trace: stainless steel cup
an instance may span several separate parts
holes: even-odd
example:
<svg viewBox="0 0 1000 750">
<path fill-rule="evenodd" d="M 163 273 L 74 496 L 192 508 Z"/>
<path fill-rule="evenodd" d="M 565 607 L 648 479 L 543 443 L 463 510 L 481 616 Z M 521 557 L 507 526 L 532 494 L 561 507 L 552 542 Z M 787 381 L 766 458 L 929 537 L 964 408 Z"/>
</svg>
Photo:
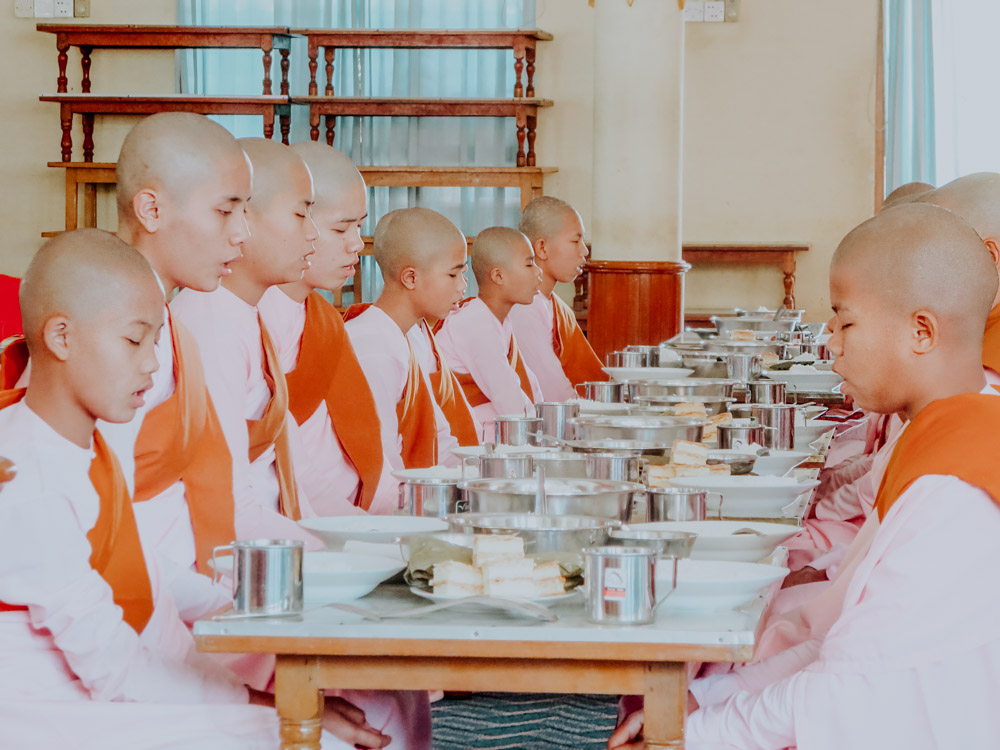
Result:
<svg viewBox="0 0 1000 750">
<path fill-rule="evenodd" d="M 752 414 L 763 427 L 772 429 L 765 429 L 763 445 L 769 449 L 794 450 L 795 424 L 795 414 L 796 406 L 792 404 L 754 404 Z"/>
<path fill-rule="evenodd" d="M 646 353 L 641 351 L 627 351 L 622 351 L 610 352 L 606 354 L 605 360 L 608 367 L 625 368 L 639 368 L 648 366 L 648 362 Z"/>
<path fill-rule="evenodd" d="M 783 381 L 773 380 L 756 380 L 748 383 L 749 397 L 750 404 L 784 404 L 786 400 L 787 383 Z"/>
<path fill-rule="evenodd" d="M 584 399 L 604 403 L 622 403 L 624 400 L 624 383 L 620 382 L 604 381 L 592 381 L 579 384 L 576 387 L 577 392 L 581 394 Z"/>
<path fill-rule="evenodd" d="M 647 493 L 647 521 L 651 522 L 674 521 L 699 521 L 707 519 L 707 491 L 685 488 L 672 488 L 648 488 Z"/>
<path fill-rule="evenodd" d="M 752 403 L 747 403 L 745 404 L 731 404 L 729 410 L 730 413 L 735 420 L 744 419 L 752 419 Z"/>
<path fill-rule="evenodd" d="M 627 345 L 624 351 L 629 352 L 639 352 L 645 355 L 645 366 L 652 367 L 658 367 L 660 364 L 660 349 L 659 345 Z"/>
<path fill-rule="evenodd" d="M 820 360 L 827 360 L 832 358 L 827 346 L 828 345 L 812 341 L 814 342 L 803 343 L 800 350 L 804 353 L 813 355 Z"/>
<path fill-rule="evenodd" d="M 766 434 L 770 432 L 762 424 L 744 425 L 725 425 L 721 424 L 717 426 L 718 445 L 719 449 L 732 449 L 736 440 L 748 444 L 755 443 L 766 447 Z"/>
<path fill-rule="evenodd" d="M 655 566 L 658 555 L 657 549 L 645 547 L 614 546 L 584 548 L 585 564 L 585 582 L 587 590 L 587 620 L 598 624 L 613 625 L 641 625 L 653 622 L 653 610 L 656 602 L 655 585 Z"/>
<path fill-rule="evenodd" d="M 515 446 L 534 445 L 538 444 L 537 432 L 542 429 L 542 419 L 537 417 L 517 416 L 506 416 L 502 415 L 495 418 L 495 439 L 497 444 Z"/>
<path fill-rule="evenodd" d="M 478 456 L 480 478 L 516 479 L 529 477 L 533 475 L 534 467 L 532 457 L 527 455 L 514 455 L 506 453 L 485 453 Z"/>
<path fill-rule="evenodd" d="M 535 404 L 536 415 L 542 420 L 542 431 L 545 435 L 549 435 L 564 440 L 573 439 L 574 435 L 567 424 L 567 420 L 579 416 L 580 406 L 576 403 L 552 402 L 540 402 Z"/>
<path fill-rule="evenodd" d="M 586 453 L 585 456 L 587 476 L 592 479 L 601 479 L 642 483 L 645 469 L 648 463 L 645 459 L 637 455 L 633 455 L 609 453 Z"/>
<path fill-rule="evenodd" d="M 762 369 L 762 359 L 760 355 L 755 354 L 731 353 L 726 355 L 727 375 L 729 379 L 741 382 L 748 382 L 756 380 L 760 377 Z"/>
<path fill-rule="evenodd" d="M 399 508 L 411 515 L 418 516 L 445 517 L 450 514 L 467 511 L 467 506 L 458 487 L 459 480 L 421 478 L 404 480 L 399 484 Z"/>
<path fill-rule="evenodd" d="M 234 542 L 213 548 L 213 561 L 217 559 L 217 553 L 221 550 L 232 550 L 233 562 L 233 582 L 234 612 L 241 614 L 279 614 L 301 611 L 303 606 L 303 580 L 302 573 L 304 549 L 304 542 L 296 540 L 259 539 Z"/>
</svg>

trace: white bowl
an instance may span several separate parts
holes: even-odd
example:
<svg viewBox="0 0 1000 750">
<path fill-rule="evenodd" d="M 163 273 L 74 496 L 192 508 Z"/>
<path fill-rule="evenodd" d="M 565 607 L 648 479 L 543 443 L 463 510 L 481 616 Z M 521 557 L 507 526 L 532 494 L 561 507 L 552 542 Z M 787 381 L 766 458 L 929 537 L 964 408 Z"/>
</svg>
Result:
<svg viewBox="0 0 1000 750">
<path fill-rule="evenodd" d="M 844 381 L 841 376 L 831 371 L 803 372 L 791 372 L 782 370 L 776 371 L 770 370 L 763 373 L 769 378 L 788 383 L 790 389 L 808 392 L 831 392 Z"/>
<path fill-rule="evenodd" d="M 405 539 L 412 535 L 446 531 L 449 527 L 447 522 L 442 519 L 430 517 L 386 515 L 362 515 L 357 516 L 340 516 L 303 519 L 297 523 L 323 540 L 328 549 L 340 549 L 348 540 L 355 540 L 376 543 L 389 543 L 399 539 Z"/>
<path fill-rule="evenodd" d="M 813 453 L 806 451 L 770 450 L 770 456 L 758 456 L 754 464 L 753 473 L 762 476 L 783 476 L 794 468 L 807 460 Z"/>
<path fill-rule="evenodd" d="M 655 530 L 692 532 L 697 535 L 690 558 L 695 559 L 747 562 L 757 562 L 771 554 L 777 546 L 800 531 L 799 527 L 785 524 L 742 521 L 717 521 L 707 520 L 686 522 L 659 522 L 630 525 L 630 528 L 641 530 Z M 732 532 L 749 527 L 763 534 L 734 534 Z"/>
<path fill-rule="evenodd" d="M 799 451 L 809 451 L 815 454 L 810 445 L 828 432 L 835 429 L 839 423 L 826 420 L 815 420 L 809 419 L 803 424 L 795 424 L 795 431 L 794 450 Z"/>
<path fill-rule="evenodd" d="M 761 589 L 783 578 L 789 573 L 787 568 L 756 563 L 709 560 L 681 559 L 678 563 L 677 587 L 667 598 L 661 608 L 676 611 L 714 611 L 735 609 L 753 599 Z M 656 568 L 656 580 L 669 579 L 673 575 L 672 561 L 659 561 Z M 666 590 L 670 585 L 664 580 L 664 584 L 657 587 Z"/>
<path fill-rule="evenodd" d="M 377 585 L 403 570 L 406 566 L 401 561 L 378 555 L 323 551 L 305 551 L 303 559 L 303 595 L 306 605 L 316 605 L 356 600 L 370 593 Z M 219 572 L 231 578 L 233 559 L 231 555 L 217 558 Z"/>
<path fill-rule="evenodd" d="M 402 481 L 417 479 L 459 480 L 479 478 L 479 469 L 473 466 L 465 467 L 464 472 L 462 467 L 455 467 L 436 466 L 432 467 L 399 470 L 391 472 L 393 477 Z"/>
<path fill-rule="evenodd" d="M 685 477 L 669 480 L 673 486 L 703 489 L 710 493 L 707 499 L 709 515 L 719 513 L 719 495 L 722 495 L 722 515 L 732 518 L 750 517 L 761 518 L 772 518 L 783 517 L 783 510 L 800 496 L 819 484 L 816 480 L 799 481 L 793 477 L 745 476 Z"/>
<path fill-rule="evenodd" d="M 643 367 L 635 368 L 613 367 L 604 367 L 603 369 L 614 381 L 623 381 L 638 380 L 655 381 L 670 380 L 688 377 L 693 373 L 694 369 L 665 367 Z"/>
</svg>

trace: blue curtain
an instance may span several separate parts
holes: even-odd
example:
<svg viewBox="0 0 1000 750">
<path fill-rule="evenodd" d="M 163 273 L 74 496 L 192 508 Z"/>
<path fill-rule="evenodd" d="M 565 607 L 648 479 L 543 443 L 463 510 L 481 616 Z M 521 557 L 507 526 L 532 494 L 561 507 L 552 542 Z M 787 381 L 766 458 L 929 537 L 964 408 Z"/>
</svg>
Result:
<svg viewBox="0 0 1000 750">
<path fill-rule="evenodd" d="M 884 0 L 884 43 L 886 87 L 886 194 L 906 182 L 920 181 L 936 184 L 935 151 L 934 65 L 931 0 Z"/>
</svg>

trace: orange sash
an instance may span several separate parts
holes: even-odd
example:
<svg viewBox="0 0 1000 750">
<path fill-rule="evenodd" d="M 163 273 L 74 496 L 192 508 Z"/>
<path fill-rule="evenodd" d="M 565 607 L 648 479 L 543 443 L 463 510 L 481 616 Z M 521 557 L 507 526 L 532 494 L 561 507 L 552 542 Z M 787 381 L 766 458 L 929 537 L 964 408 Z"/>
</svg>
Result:
<svg viewBox="0 0 1000 750">
<path fill-rule="evenodd" d="M 114 602 L 123 609 L 123 618 L 137 633 L 141 633 L 152 615 L 154 607 L 151 585 L 125 480 L 119 462 L 96 429 L 92 437 L 95 456 L 90 468 L 89 477 L 100 501 L 100 510 L 95 526 L 86 534 L 92 549 L 90 564 L 112 588 Z M 0 391 L 0 410 L 21 400 L 26 389 Z M 23 609 L 23 607 L 0 605 L 2 609 Z"/>
<path fill-rule="evenodd" d="M 508 363 L 518 376 L 521 388 L 530 401 L 534 401 L 532 389 L 523 358 L 520 353 L 516 338 L 512 333 L 508 356 Z M 474 407 L 488 403 L 490 400 L 475 381 L 470 373 L 455 373 L 456 378 L 462 389 L 470 406 Z"/>
<path fill-rule="evenodd" d="M 280 368 L 278 357 L 272 341 L 263 322 L 258 315 L 263 353 L 263 373 L 272 395 L 260 419 L 247 421 L 249 436 L 249 460 L 252 462 L 262 455 L 272 444 L 275 448 L 275 466 L 279 487 L 279 510 L 285 516 L 297 521 L 301 519 L 301 515 L 287 431 L 285 422 L 288 412 L 288 393 L 285 377 Z"/>
<path fill-rule="evenodd" d="M 373 396 L 346 332 L 341 314 L 315 291 L 305 301 L 306 318 L 295 369 L 286 374 L 288 393 L 288 407 L 298 424 L 302 424 L 325 401 L 338 441 L 360 476 L 359 494 L 354 503 L 367 511 L 371 506 L 382 471 L 383 455 L 380 442 L 371 438 L 379 433 L 379 420 Z"/>
<path fill-rule="evenodd" d="M 6 390 L 14 388 L 21 375 L 26 368 L 29 360 L 29 354 L 24 335 L 16 335 L 5 340 L 5 345 L 0 353 L 0 389 Z"/>
<path fill-rule="evenodd" d="M 1000 422 L 1000 396 L 969 393 L 934 401 L 923 409 L 905 429 L 895 446 L 876 498 L 876 506 L 881 521 L 899 497 L 915 480 L 925 475 L 951 475 L 982 489 L 1000 505 L 1000 472 L 997 468 L 997 447 L 996 427 Z"/>
<path fill-rule="evenodd" d="M 149 411 L 144 418 L 135 445 L 135 485 L 134 502 L 141 502 L 156 496 L 179 481 L 183 481 L 196 545 L 197 570 L 212 575 L 208 563 L 214 547 L 235 540 L 232 459 L 216 413 L 208 393 L 198 346 L 188 330 L 170 317 L 175 392 L 165 401 Z"/>
<path fill-rule="evenodd" d="M 553 348 L 562 365 L 564 373 L 574 387 L 583 382 L 598 381 L 606 381 L 610 379 L 609 375 L 603 371 L 601 362 L 583 333 L 572 310 L 554 291 L 549 297 L 552 303 L 554 312 L 553 337 Z"/>
<path fill-rule="evenodd" d="M 462 389 L 458 376 L 451 370 L 446 360 L 439 351 L 430 325 L 424 320 L 419 324 L 429 338 L 434 356 L 437 363 L 437 371 L 429 375 L 435 398 L 449 422 L 452 434 L 461 446 L 474 446 L 479 444 L 474 420 L 466 401 L 459 394 Z"/>
<path fill-rule="evenodd" d="M 997 372 L 1000 372 L 1000 305 L 998 305 L 991 310 L 986 323 L 983 346 L 983 364 Z"/>
</svg>

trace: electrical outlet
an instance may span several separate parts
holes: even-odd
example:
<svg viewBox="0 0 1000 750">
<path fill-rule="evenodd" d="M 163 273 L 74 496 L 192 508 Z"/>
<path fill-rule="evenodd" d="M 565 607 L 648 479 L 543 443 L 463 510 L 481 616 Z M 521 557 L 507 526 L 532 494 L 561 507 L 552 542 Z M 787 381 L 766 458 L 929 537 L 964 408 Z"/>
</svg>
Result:
<svg viewBox="0 0 1000 750">
<path fill-rule="evenodd" d="M 14 15 L 18 18 L 34 18 L 34 0 L 15 0 L 14 5 Z"/>
<path fill-rule="evenodd" d="M 705 22 L 711 22 L 716 23 L 725 21 L 725 0 L 708 0 L 705 2 L 704 15 Z"/>
<path fill-rule="evenodd" d="M 76 0 L 74 4 L 74 16 L 80 18 L 90 18 L 90 0 Z"/>
<path fill-rule="evenodd" d="M 705 19 L 705 0 L 686 0 L 683 10 L 683 19 L 687 22 L 703 22 Z"/>
<path fill-rule="evenodd" d="M 37 18 L 50 18 L 54 16 L 54 0 L 34 0 L 34 16 Z"/>
<path fill-rule="evenodd" d="M 725 0 L 726 9 L 725 20 L 727 22 L 735 22 L 739 20 L 740 14 L 740 0 Z"/>
<path fill-rule="evenodd" d="M 54 17 L 61 18 L 73 18 L 73 0 L 54 0 Z"/>
</svg>

